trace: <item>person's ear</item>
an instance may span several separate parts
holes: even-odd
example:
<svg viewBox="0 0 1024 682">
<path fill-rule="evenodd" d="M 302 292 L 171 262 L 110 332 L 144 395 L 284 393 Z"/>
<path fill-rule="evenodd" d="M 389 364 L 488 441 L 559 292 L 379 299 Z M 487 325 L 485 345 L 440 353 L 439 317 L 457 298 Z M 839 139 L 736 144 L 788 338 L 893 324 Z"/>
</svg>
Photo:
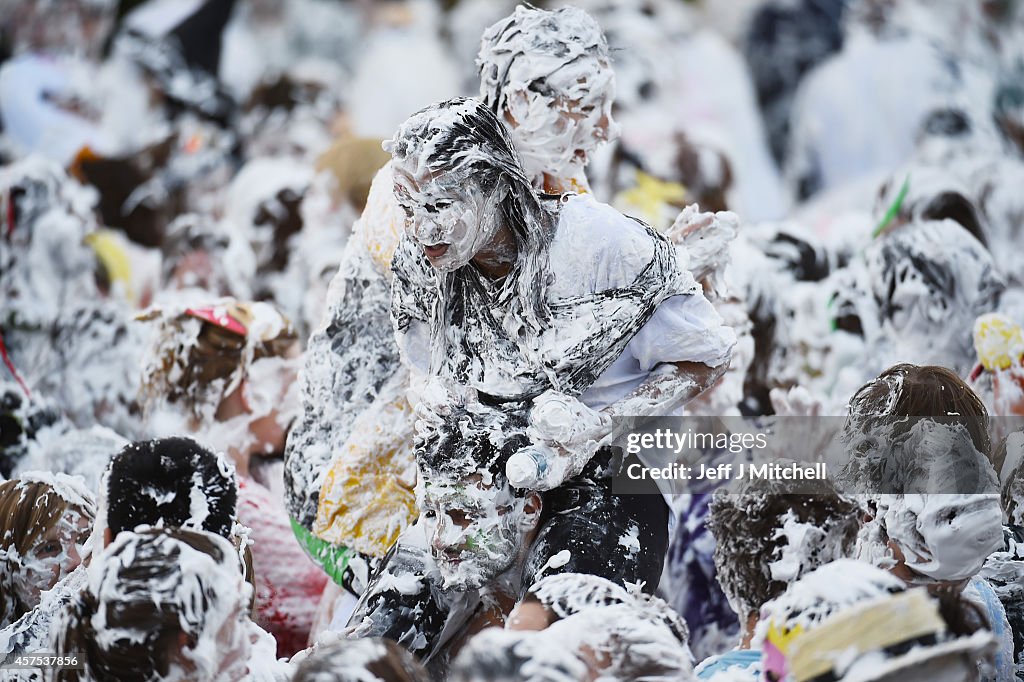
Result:
<svg viewBox="0 0 1024 682">
<path fill-rule="evenodd" d="M 238 390 L 241 403 L 244 413 L 249 414 L 253 411 L 248 400 L 248 386 L 249 382 L 247 378 L 243 378 L 240 382 Z"/>
<path fill-rule="evenodd" d="M 526 497 L 520 524 L 524 530 L 533 530 L 539 523 L 542 508 L 542 499 L 540 494 L 536 492 L 531 492 Z"/>
</svg>

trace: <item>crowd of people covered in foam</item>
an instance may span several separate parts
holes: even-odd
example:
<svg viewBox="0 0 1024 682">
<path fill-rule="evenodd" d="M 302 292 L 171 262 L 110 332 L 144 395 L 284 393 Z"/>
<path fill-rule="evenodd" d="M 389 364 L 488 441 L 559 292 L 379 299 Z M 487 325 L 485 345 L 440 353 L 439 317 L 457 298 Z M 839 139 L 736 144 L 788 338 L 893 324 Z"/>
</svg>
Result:
<svg viewBox="0 0 1024 682">
<path fill-rule="evenodd" d="M 934 3 L 917 0 L 643 0 L 516 3 L 490 0 L 0 0 L 0 676 L 8 680 L 607 682 L 1006 682 L 1024 678 L 1024 124 L 1024 4 L 1017 0 Z M 651 416 L 725 428 L 739 417 L 796 445 L 786 458 L 827 462 L 828 477 L 813 481 L 742 479 L 680 493 L 648 480 L 617 489 L 629 459 L 616 437 Z"/>
</svg>

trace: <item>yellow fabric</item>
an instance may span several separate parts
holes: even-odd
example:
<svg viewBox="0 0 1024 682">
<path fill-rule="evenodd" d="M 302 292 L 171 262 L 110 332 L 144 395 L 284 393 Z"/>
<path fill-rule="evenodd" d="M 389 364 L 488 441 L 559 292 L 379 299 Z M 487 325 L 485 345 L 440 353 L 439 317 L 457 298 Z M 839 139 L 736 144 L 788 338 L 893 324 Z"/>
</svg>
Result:
<svg viewBox="0 0 1024 682">
<path fill-rule="evenodd" d="M 105 269 L 111 284 L 118 282 L 124 287 L 124 292 L 128 300 L 135 301 L 131 285 L 132 272 L 131 261 L 117 234 L 111 230 L 101 229 L 87 235 L 84 239 L 85 243 L 92 248 Z"/>
<path fill-rule="evenodd" d="M 373 180 L 367 198 L 363 213 L 354 226 L 351 240 L 352 248 L 362 248 L 370 259 L 376 272 L 391 281 L 391 261 L 404 232 L 405 216 L 393 196 L 393 178 L 390 162 L 378 171 Z"/>
<path fill-rule="evenodd" d="M 994 313 L 981 316 L 976 321 L 974 331 L 974 345 L 981 364 L 989 371 L 1004 370 L 1016 363 L 1024 352 L 1024 333 L 1021 328 L 1003 315 Z"/>
<path fill-rule="evenodd" d="M 415 520 L 417 513 L 414 490 L 416 469 L 413 445 L 414 413 L 405 398 L 395 397 L 381 405 L 375 404 L 360 416 L 341 452 L 334 457 L 321 488 L 317 514 L 312 531 L 314 535 L 334 544 L 343 545 L 372 556 L 382 557 L 395 542 L 402 530 Z"/>
<path fill-rule="evenodd" d="M 925 588 L 916 588 L 899 594 L 858 605 L 833 615 L 800 639 L 792 643 L 788 661 L 789 668 L 795 681 L 809 680 L 831 671 L 839 658 L 865 654 L 926 636 L 944 632 L 946 628 L 935 601 L 928 594 Z"/>
<path fill-rule="evenodd" d="M 661 221 L 666 208 L 683 201 L 686 195 L 686 188 L 681 184 L 674 182 L 664 181 L 638 170 L 636 174 L 636 186 L 619 193 L 613 202 L 626 208 L 632 208 L 641 214 L 645 221 L 654 226 L 658 225 Z"/>
<path fill-rule="evenodd" d="M 770 623 L 767 638 L 782 654 L 787 654 L 792 643 L 800 637 L 804 633 L 804 629 L 801 625 L 797 625 L 792 628 L 788 629 L 778 625 L 774 621 Z"/>
</svg>

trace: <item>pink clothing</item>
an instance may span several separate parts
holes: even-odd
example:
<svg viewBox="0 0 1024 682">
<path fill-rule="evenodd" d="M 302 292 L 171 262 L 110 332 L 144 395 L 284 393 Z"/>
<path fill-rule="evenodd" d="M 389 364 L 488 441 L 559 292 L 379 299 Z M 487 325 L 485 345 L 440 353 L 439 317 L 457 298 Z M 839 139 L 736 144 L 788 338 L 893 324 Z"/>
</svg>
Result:
<svg viewBox="0 0 1024 682">
<path fill-rule="evenodd" d="M 253 564 L 256 592 L 256 622 L 274 636 L 277 641 L 277 656 L 289 657 L 306 647 L 318 604 L 327 581 L 327 575 L 309 559 L 294 537 L 282 500 L 276 499 L 270 491 L 251 478 L 239 477 L 238 515 L 239 522 L 251 529 Z"/>
</svg>

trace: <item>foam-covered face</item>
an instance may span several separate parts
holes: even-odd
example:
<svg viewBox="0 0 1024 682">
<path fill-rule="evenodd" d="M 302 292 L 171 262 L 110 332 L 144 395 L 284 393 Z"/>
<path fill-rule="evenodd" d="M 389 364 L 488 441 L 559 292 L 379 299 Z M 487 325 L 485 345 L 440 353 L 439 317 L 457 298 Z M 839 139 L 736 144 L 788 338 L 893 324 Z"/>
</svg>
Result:
<svg viewBox="0 0 1024 682">
<path fill-rule="evenodd" d="M 22 562 L 23 570 L 15 578 L 15 589 L 19 591 L 24 601 L 34 603 L 38 601 L 40 593 L 49 589 L 79 566 L 86 553 L 84 547 L 90 533 L 90 521 L 74 508 L 69 508 L 45 535 L 41 536 L 36 543 L 26 554 Z"/>
<path fill-rule="evenodd" d="M 247 663 L 251 647 L 249 636 L 251 627 L 244 599 L 232 599 L 231 595 L 248 595 L 244 585 L 240 585 L 238 589 L 224 596 L 228 602 L 221 611 L 213 614 L 199 636 L 199 644 L 193 648 L 183 647 L 170 652 L 171 672 L 167 679 L 212 679 L 236 682 L 245 678 L 249 672 Z"/>
<path fill-rule="evenodd" d="M 1001 514 L 998 494 L 914 494 L 892 497 L 879 505 L 890 541 L 896 545 L 903 558 L 903 563 L 912 573 L 911 582 L 924 584 L 938 582 L 956 583 L 970 578 L 980 570 L 986 557 L 1002 545 Z"/>
<path fill-rule="evenodd" d="M 406 232 L 423 250 L 431 265 L 441 271 L 452 271 L 469 263 L 494 237 L 498 229 L 497 198 L 493 192 L 489 197 L 475 182 L 465 179 L 460 183 L 455 174 L 425 175 L 418 176 L 396 165 L 394 176 L 394 190 L 396 198 L 406 217 Z"/>
<path fill-rule="evenodd" d="M 512 64 L 509 74 L 504 116 L 528 177 L 535 178 L 544 173 L 562 178 L 573 177 L 588 163 L 591 154 L 602 144 L 618 137 L 618 127 L 612 118 L 611 109 L 615 94 L 614 73 L 607 61 L 596 57 L 585 57 L 558 68 L 547 76 L 537 77 L 537 66 L 526 56 Z"/>
<path fill-rule="evenodd" d="M 249 672 L 247 663 L 251 646 L 249 638 L 250 624 L 245 601 L 239 599 L 231 608 L 225 619 L 220 624 L 214 636 L 218 655 L 215 660 L 216 672 L 214 679 L 235 681 L 244 679 Z M 239 590 L 238 594 L 248 594 L 244 589 Z"/>
<path fill-rule="evenodd" d="M 878 308 L 883 331 L 887 336 L 906 335 L 929 338 L 960 337 L 960 329 L 968 330 L 977 316 L 994 308 L 1004 287 L 1001 277 L 995 270 L 991 257 L 981 244 L 957 223 L 947 221 L 918 223 L 901 229 L 874 245 L 867 254 L 867 275 L 874 300 Z"/>
<path fill-rule="evenodd" d="M 421 520 L 430 539 L 431 552 L 443 578 L 445 588 L 479 589 L 511 567 L 521 552 L 527 536 L 536 524 L 536 514 L 526 511 L 526 499 L 513 496 L 510 486 L 493 487 L 479 481 L 463 483 L 427 479 L 421 487 Z"/>
</svg>

